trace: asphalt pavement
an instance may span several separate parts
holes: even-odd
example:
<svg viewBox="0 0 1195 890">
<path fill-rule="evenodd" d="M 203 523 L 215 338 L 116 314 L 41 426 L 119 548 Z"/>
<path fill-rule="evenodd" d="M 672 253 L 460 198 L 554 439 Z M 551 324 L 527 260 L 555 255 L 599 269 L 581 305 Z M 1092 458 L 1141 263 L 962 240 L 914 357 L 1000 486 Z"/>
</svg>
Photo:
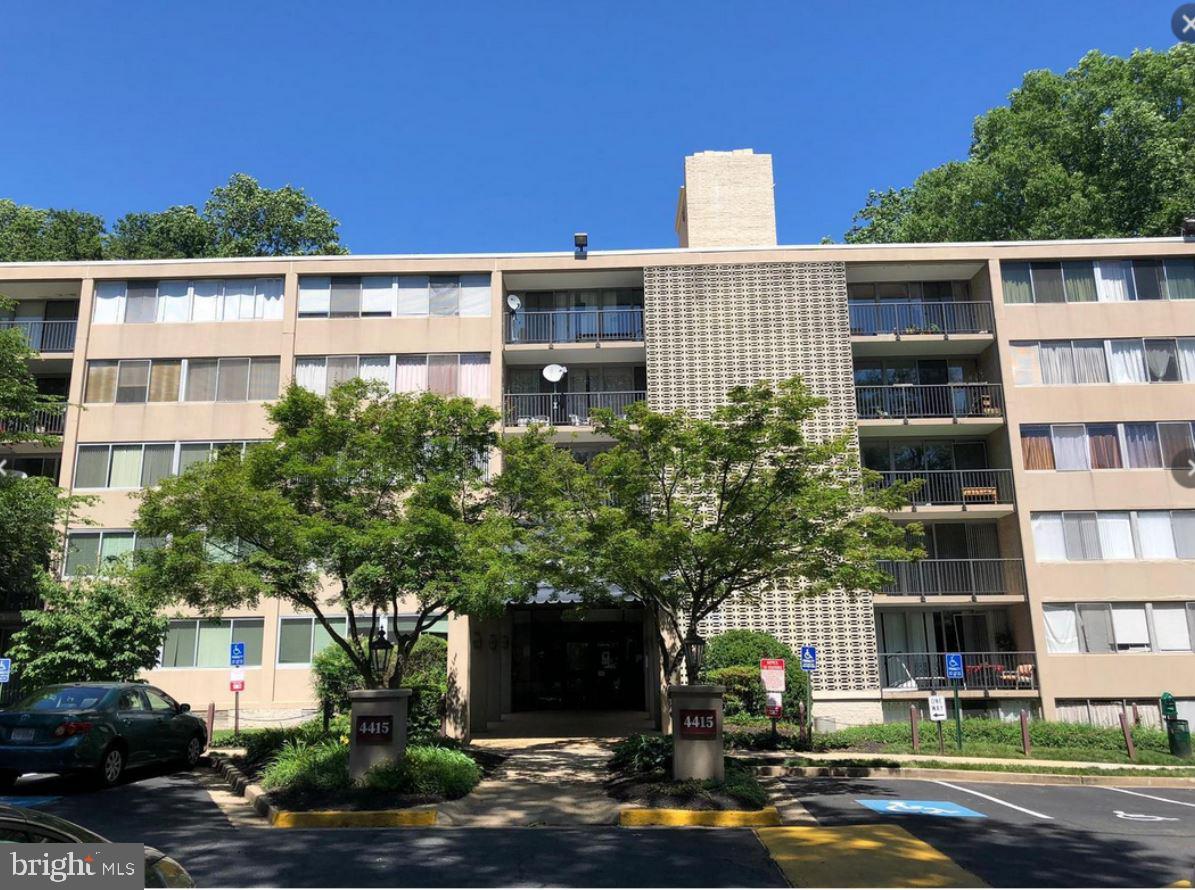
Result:
<svg viewBox="0 0 1195 890">
<path fill-rule="evenodd" d="M 784 780 L 789 790 L 823 826 L 894 824 L 929 844 L 990 886 L 1041 887 L 1100 886 L 1163 886 L 1195 878 L 1195 788 L 1116 788 L 1089 786 L 1060 786 L 948 781 L 795 778 Z"/>
<path fill-rule="evenodd" d="M 750 830 L 626 829 L 611 825 L 577 828 L 273 829 L 260 822 L 233 818 L 213 800 L 200 775 L 186 772 L 162 774 L 149 772 L 110 790 L 89 790 L 57 778 L 22 779 L 12 795 L 0 798 L 0 802 L 30 805 L 87 827 L 112 841 L 147 843 L 178 859 L 201 887 L 400 887 L 491 886 L 698 887 L 718 886 L 785 887 L 782 874 Z"/>
</svg>

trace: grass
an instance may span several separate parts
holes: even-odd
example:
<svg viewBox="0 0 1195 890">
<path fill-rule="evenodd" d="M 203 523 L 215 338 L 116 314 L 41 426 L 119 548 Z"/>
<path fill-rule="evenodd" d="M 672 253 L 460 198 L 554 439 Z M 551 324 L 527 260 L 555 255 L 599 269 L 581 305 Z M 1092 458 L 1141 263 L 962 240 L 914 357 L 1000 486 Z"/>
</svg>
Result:
<svg viewBox="0 0 1195 890">
<path fill-rule="evenodd" d="M 830 767 L 845 768 L 898 768 L 941 769 L 1060 775 L 1128 776 L 1169 777 L 1195 777 L 1195 767 L 1175 769 L 1131 769 L 1115 766 L 1082 768 L 1003 763 L 999 764 L 979 764 L 946 760 L 932 760 L 913 763 L 879 759 L 848 758 L 825 760 L 815 760 L 803 757 L 793 757 L 785 761 L 786 766 Z"/>
<path fill-rule="evenodd" d="M 382 764 L 367 771 L 362 784 L 367 788 L 380 791 L 391 791 L 402 794 L 426 795 L 446 799 L 456 799 L 469 793 L 480 782 L 482 771 L 478 764 L 466 754 L 460 751 L 434 746 L 409 746 L 404 761 L 393 764 Z"/>
</svg>

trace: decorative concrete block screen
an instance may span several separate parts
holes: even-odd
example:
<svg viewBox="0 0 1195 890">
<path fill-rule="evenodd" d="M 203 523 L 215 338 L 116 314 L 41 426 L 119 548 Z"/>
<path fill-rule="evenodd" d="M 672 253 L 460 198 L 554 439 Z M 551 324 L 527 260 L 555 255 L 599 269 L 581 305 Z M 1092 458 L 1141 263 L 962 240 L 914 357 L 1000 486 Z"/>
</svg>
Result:
<svg viewBox="0 0 1195 890">
<path fill-rule="evenodd" d="M 661 410 L 680 408 L 703 415 L 723 401 L 729 388 L 763 379 L 776 381 L 799 374 L 817 394 L 829 400 L 810 427 L 809 434 L 829 436 L 857 430 L 844 263 L 791 262 L 746 264 L 648 267 L 644 272 L 648 403 Z M 819 651 L 819 666 L 814 675 L 814 688 L 825 692 L 878 692 L 879 683 L 871 597 L 836 593 L 815 597 L 800 597 L 790 590 L 765 591 L 761 603 L 730 603 L 702 624 L 706 636 L 734 628 L 752 628 L 772 633 L 796 649 L 800 644 L 815 644 Z"/>
</svg>

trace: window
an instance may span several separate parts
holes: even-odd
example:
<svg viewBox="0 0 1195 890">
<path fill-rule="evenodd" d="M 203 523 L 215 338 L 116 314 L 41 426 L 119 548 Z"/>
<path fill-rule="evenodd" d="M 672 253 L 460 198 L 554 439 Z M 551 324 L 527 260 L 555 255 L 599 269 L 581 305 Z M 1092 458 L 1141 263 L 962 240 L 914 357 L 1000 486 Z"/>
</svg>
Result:
<svg viewBox="0 0 1195 890">
<path fill-rule="evenodd" d="M 1029 263 L 1009 263 L 1001 262 L 1004 302 L 1008 304 L 1027 304 L 1033 302 L 1032 286 L 1029 267 Z"/>
<path fill-rule="evenodd" d="M 150 363 L 147 359 L 136 361 L 119 361 L 115 403 L 139 403 L 147 401 Z"/>
<path fill-rule="evenodd" d="M 1097 516 L 1095 512 L 1071 512 L 1063 514 L 1063 529 L 1066 555 L 1067 561 L 1077 561 L 1096 560 L 1101 558 Z"/>
<path fill-rule="evenodd" d="M 451 354 L 447 355 L 428 355 L 428 390 L 433 393 L 449 396 L 457 394 L 458 356 Z"/>
<path fill-rule="evenodd" d="M 1080 260 L 1060 262 L 1001 262 L 1001 272 L 1005 304 L 1048 303 L 1127 302 L 1137 300 L 1182 300 L 1195 299 L 1195 260 L 1187 256 L 1163 259 L 1105 260 Z"/>
<path fill-rule="evenodd" d="M 1144 343 L 1146 363 L 1150 382 L 1174 382 L 1180 380 L 1178 356 L 1176 341 L 1171 339 L 1146 339 Z"/>
<path fill-rule="evenodd" d="M 83 444 L 78 447 L 74 475 L 73 489 L 127 488 L 132 489 L 154 486 L 164 478 L 184 471 L 193 464 L 206 461 L 214 446 L 230 446 L 243 452 L 247 442 L 218 443 L 206 442 L 158 443 Z"/>
<path fill-rule="evenodd" d="M 188 321 L 190 314 L 190 292 L 189 281 L 163 281 L 158 284 L 157 295 L 157 309 L 155 321 L 159 323 L 178 323 Z"/>
<path fill-rule="evenodd" d="M 361 312 L 361 277 L 332 277 L 330 284 L 330 317 L 358 317 Z"/>
<path fill-rule="evenodd" d="M 1126 511 L 1102 511 L 1097 514 L 1097 521 L 1100 557 L 1105 560 L 1134 560 L 1135 554 L 1130 513 Z"/>
<path fill-rule="evenodd" d="M 388 277 L 365 277 L 361 279 L 362 284 L 361 301 L 361 316 L 366 317 L 389 317 L 395 315 L 397 308 L 397 292 L 395 278 Z"/>
<path fill-rule="evenodd" d="M 1132 286 L 1131 267 L 1128 263 L 1119 260 L 1107 261 L 1102 260 L 1094 262 L 1094 268 L 1097 294 L 1099 302 L 1124 302 L 1134 300 L 1135 296 Z"/>
<path fill-rule="evenodd" d="M 1065 302 L 1061 263 L 1036 262 L 1030 264 L 1034 298 L 1035 303 L 1060 303 Z"/>
<path fill-rule="evenodd" d="M 1184 258 L 1166 259 L 1164 265 L 1167 293 L 1169 300 L 1178 300 L 1195 299 L 1195 259 Z"/>
<path fill-rule="evenodd" d="M 138 444 L 122 444 L 112 446 L 108 488 L 136 488 L 140 485 L 141 473 L 142 446 Z"/>
<path fill-rule="evenodd" d="M 1162 466 L 1157 429 L 1157 425 L 1153 423 L 1132 423 L 1124 425 L 1128 464 L 1131 468 L 1158 468 Z"/>
<path fill-rule="evenodd" d="M 1188 611 L 1187 604 L 1181 603 L 1154 603 L 1151 608 L 1156 647 L 1160 651 L 1192 651 L 1192 637 L 1187 617 Z"/>
<path fill-rule="evenodd" d="M 1150 651 L 1151 645 L 1145 609 L 1144 605 L 1128 604 L 1112 604 L 1111 609 L 1112 622 L 1117 651 Z"/>
<path fill-rule="evenodd" d="M 1195 510 L 1140 510 L 1122 511 L 1035 512 L 1031 514 L 1031 524 L 1037 561 L 1142 560 L 1156 560 L 1195 559 Z"/>
<path fill-rule="evenodd" d="M 1100 340 L 1075 340 L 1072 344 L 1075 379 L 1075 383 L 1084 384 L 1108 383 L 1109 378 L 1104 341 Z"/>
<path fill-rule="evenodd" d="M 1077 607 L 1081 637 L 1082 651 L 1089 653 L 1103 653 L 1115 651 L 1114 635 L 1110 609 L 1107 603 L 1096 604 L 1080 603 Z"/>
<path fill-rule="evenodd" d="M 1162 274 L 1162 263 L 1156 260 L 1133 260 L 1132 264 L 1134 287 L 1137 300 L 1159 300 L 1164 298 Z"/>
<path fill-rule="evenodd" d="M 1172 602 L 1133 603 L 1084 602 L 1047 604 L 1042 607 L 1048 651 L 1052 653 L 1092 653 L 1191 652 L 1193 639 L 1189 616 L 1195 613 L 1195 603 Z"/>
<path fill-rule="evenodd" d="M 398 316 L 426 316 L 430 314 L 430 285 L 428 276 L 399 276 L 397 280 L 398 298 Z"/>
<path fill-rule="evenodd" d="M 1090 453 L 1090 465 L 1093 470 L 1104 469 L 1116 469 L 1122 467 L 1118 429 L 1116 424 L 1088 424 L 1087 429 L 1087 436 Z"/>
<path fill-rule="evenodd" d="M 216 400 L 221 402 L 246 401 L 248 392 L 248 381 L 250 360 L 246 358 L 219 358 L 218 362 Z"/>
<path fill-rule="evenodd" d="M 1067 559 L 1065 538 L 1063 530 L 1062 513 L 1034 513 L 1031 517 L 1031 524 L 1036 554 L 1038 562 L 1063 561 Z"/>
<path fill-rule="evenodd" d="M 77 452 L 77 458 L 74 471 L 74 489 L 106 488 L 110 447 L 106 445 L 80 445 Z"/>
<path fill-rule="evenodd" d="M 172 713 L 177 710 L 177 706 L 175 702 L 166 695 L 160 691 L 151 687 L 146 687 L 142 690 L 149 705 L 151 711 L 160 712 L 168 712 Z"/>
<path fill-rule="evenodd" d="M 1040 355 L 1042 382 L 1046 384 L 1072 384 L 1076 382 L 1075 372 L 1072 353 L 1072 345 L 1070 341 L 1041 341 L 1040 346 Z"/>
<path fill-rule="evenodd" d="M 1064 262 L 1062 268 L 1064 278 L 1066 302 L 1095 302 L 1097 298 L 1097 292 L 1092 263 L 1088 261 Z"/>
<path fill-rule="evenodd" d="M 333 387 L 355 377 L 383 383 L 389 391 L 401 393 L 413 393 L 429 391 L 448 396 L 462 395 L 477 399 L 489 399 L 491 382 L 489 353 L 438 354 L 437 355 L 321 356 L 302 357 L 296 360 L 295 383 L 323 396 Z"/>
<path fill-rule="evenodd" d="M 106 562 L 120 559 L 135 550 L 135 534 L 130 531 L 73 531 L 68 533 L 63 575 L 67 577 L 94 573 Z"/>
<path fill-rule="evenodd" d="M 1186 468 L 1192 447 L 1191 424 L 1186 422 L 1164 422 L 1158 424 L 1158 434 L 1161 446 L 1161 452 L 1163 465 L 1168 468 L 1181 469 Z"/>
<path fill-rule="evenodd" d="M 96 283 L 94 297 L 93 324 L 119 324 L 124 316 L 125 288 L 123 282 L 102 281 Z"/>
<path fill-rule="evenodd" d="M 143 452 L 140 484 L 142 488 L 154 486 L 163 479 L 173 474 L 176 445 L 171 443 L 163 444 L 146 445 Z"/>
<path fill-rule="evenodd" d="M 1166 511 L 1138 511 L 1137 516 L 1137 526 L 1142 560 L 1171 560 L 1176 558 L 1170 512 Z"/>
<path fill-rule="evenodd" d="M 185 396 L 185 401 L 215 401 L 217 386 L 217 373 L 218 361 L 214 359 L 189 359 L 187 365 Z"/>
<path fill-rule="evenodd" d="M 262 278 L 258 279 L 139 281 L 110 281 L 97 283 L 93 319 L 94 324 L 175 323 L 264 319 L 279 320 L 283 317 L 283 282 L 281 278 Z"/>
<path fill-rule="evenodd" d="M 1056 469 L 1078 471 L 1089 469 L 1088 450 L 1085 428 L 1081 425 L 1054 425 L 1051 429 Z"/>
<path fill-rule="evenodd" d="M 1047 639 L 1047 648 L 1050 653 L 1079 653 L 1080 649 L 1076 610 L 1073 605 L 1044 604 L 1043 615 Z"/>
<path fill-rule="evenodd" d="M 171 402 L 179 400 L 182 365 L 181 360 L 153 360 L 151 368 L 148 400 L 152 402 Z"/>
<path fill-rule="evenodd" d="M 279 391 L 280 359 L 276 357 L 255 357 L 251 361 L 249 381 L 248 401 L 255 401 L 271 400 L 278 397 Z"/>
<path fill-rule="evenodd" d="M 1140 341 L 1116 339 L 1109 341 L 1109 362 L 1110 378 L 1112 383 L 1122 384 L 1143 383 L 1147 381 L 1144 350 Z"/>
<path fill-rule="evenodd" d="M 430 315 L 435 316 L 454 316 L 459 313 L 460 297 L 460 278 L 444 276 L 430 276 Z"/>
<path fill-rule="evenodd" d="M 312 616 L 301 616 L 297 617 L 283 617 L 280 621 L 277 663 L 281 665 L 305 665 L 310 663 L 314 655 L 333 643 L 332 637 L 324 626 Z M 347 634 L 347 621 L 345 617 L 328 618 L 337 633 L 343 637 Z M 369 624 L 368 620 L 362 621 L 358 619 L 358 633 L 364 635 Z"/>
<path fill-rule="evenodd" d="M 128 324 L 137 323 L 154 323 L 157 319 L 157 282 L 130 282 L 127 286 L 126 293 L 124 322 Z"/>
<path fill-rule="evenodd" d="M 338 317 L 440 317 L 465 316 L 488 317 L 491 313 L 491 278 L 489 274 L 467 274 L 461 275 L 338 276 L 303 276 L 299 283 L 299 316 L 303 318 Z"/>
<path fill-rule="evenodd" d="M 162 650 L 160 666 L 164 668 L 196 667 L 207 668 L 226 668 L 230 666 L 231 642 L 245 643 L 245 667 L 259 667 L 262 662 L 264 618 L 234 618 L 230 619 L 186 619 L 170 621 Z"/>
</svg>

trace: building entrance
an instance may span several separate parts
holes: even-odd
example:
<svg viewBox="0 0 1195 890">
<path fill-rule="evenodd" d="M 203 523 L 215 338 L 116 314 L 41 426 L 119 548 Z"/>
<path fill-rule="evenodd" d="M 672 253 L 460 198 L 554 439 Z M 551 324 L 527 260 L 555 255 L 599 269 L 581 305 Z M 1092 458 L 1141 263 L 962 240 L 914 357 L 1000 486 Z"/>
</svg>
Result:
<svg viewBox="0 0 1195 890">
<path fill-rule="evenodd" d="M 645 706 L 645 657 L 643 611 L 639 606 L 584 610 L 568 605 L 547 604 L 512 607 L 512 710 L 643 710 Z"/>
</svg>

